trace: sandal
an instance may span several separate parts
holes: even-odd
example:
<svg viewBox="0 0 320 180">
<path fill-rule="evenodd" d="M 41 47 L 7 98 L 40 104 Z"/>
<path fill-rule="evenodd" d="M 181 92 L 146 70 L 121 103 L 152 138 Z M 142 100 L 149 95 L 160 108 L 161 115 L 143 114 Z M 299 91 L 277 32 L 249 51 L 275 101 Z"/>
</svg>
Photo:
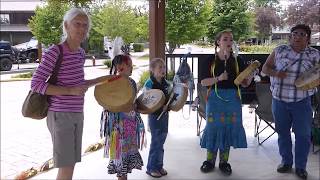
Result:
<svg viewBox="0 0 320 180">
<path fill-rule="evenodd" d="M 223 163 L 219 163 L 219 168 L 223 173 L 227 175 L 231 175 L 232 171 L 231 166 L 229 163 L 225 162 Z"/>
<path fill-rule="evenodd" d="M 152 177 L 157 178 L 158 178 L 162 177 L 161 173 L 157 171 L 151 171 L 153 172 L 146 171 L 146 175 L 147 174 Z"/>
<path fill-rule="evenodd" d="M 207 173 L 213 170 L 215 166 L 212 162 L 208 161 L 204 161 L 201 167 L 200 166 L 200 170 L 204 173 Z"/>
<path fill-rule="evenodd" d="M 168 173 L 163 167 L 159 172 L 162 176 L 166 176 Z"/>
</svg>

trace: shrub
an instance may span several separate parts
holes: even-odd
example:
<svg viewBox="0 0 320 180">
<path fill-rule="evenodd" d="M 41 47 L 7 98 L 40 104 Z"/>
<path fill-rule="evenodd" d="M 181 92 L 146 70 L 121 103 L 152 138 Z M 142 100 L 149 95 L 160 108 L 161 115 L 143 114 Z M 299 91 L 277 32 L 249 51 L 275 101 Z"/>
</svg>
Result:
<svg viewBox="0 0 320 180">
<path fill-rule="evenodd" d="M 12 78 L 32 78 L 33 74 L 33 72 L 27 72 L 29 73 L 25 73 L 12 76 Z"/>
<path fill-rule="evenodd" d="M 134 52 L 143 52 L 144 50 L 144 44 L 142 43 L 135 43 L 134 42 L 133 47 Z"/>
<path fill-rule="evenodd" d="M 240 51 L 250 53 L 266 53 L 268 54 L 272 52 L 272 50 L 277 46 L 275 45 L 250 45 L 252 46 L 248 45 L 240 45 Z"/>
<path fill-rule="evenodd" d="M 102 63 L 109 68 L 111 68 L 112 62 L 112 60 L 108 59 L 110 60 L 106 60 Z"/>
<path fill-rule="evenodd" d="M 167 80 L 169 81 L 173 81 L 173 80 L 175 73 L 174 71 L 169 71 L 167 75 Z"/>
<path fill-rule="evenodd" d="M 150 74 L 149 70 L 145 71 L 141 74 L 141 75 L 139 79 L 138 86 L 143 87 L 145 83 L 150 76 Z"/>
<path fill-rule="evenodd" d="M 143 87 L 146 81 L 150 76 L 150 72 L 148 70 L 146 71 L 145 71 L 141 74 L 138 84 L 139 87 Z M 173 81 L 174 75 L 175 75 L 174 71 L 169 71 L 167 75 L 167 78 L 165 78 L 169 81 Z"/>
</svg>

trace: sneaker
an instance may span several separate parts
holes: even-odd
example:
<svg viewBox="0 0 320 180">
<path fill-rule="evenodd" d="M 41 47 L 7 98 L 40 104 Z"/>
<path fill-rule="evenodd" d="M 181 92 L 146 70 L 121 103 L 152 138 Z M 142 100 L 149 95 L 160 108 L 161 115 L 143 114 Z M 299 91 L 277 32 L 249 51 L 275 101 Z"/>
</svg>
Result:
<svg viewBox="0 0 320 180">
<path fill-rule="evenodd" d="M 223 173 L 227 175 L 231 175 L 232 173 L 231 165 L 229 163 L 225 162 L 221 163 L 219 163 L 219 168 Z"/>
<path fill-rule="evenodd" d="M 284 164 L 280 164 L 277 168 L 277 172 L 282 173 L 286 173 L 291 172 L 292 168 L 292 165 Z"/>
<path fill-rule="evenodd" d="M 306 170 L 302 169 L 296 168 L 295 172 L 297 176 L 301 178 L 302 179 L 307 179 L 308 174 Z"/>
</svg>

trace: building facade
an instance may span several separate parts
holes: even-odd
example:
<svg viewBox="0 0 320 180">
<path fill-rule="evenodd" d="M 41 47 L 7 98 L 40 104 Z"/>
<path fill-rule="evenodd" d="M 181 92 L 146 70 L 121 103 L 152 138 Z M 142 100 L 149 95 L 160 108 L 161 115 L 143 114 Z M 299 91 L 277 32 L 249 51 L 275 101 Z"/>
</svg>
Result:
<svg viewBox="0 0 320 180">
<path fill-rule="evenodd" d="M 0 9 L 0 20 L 1 24 L 0 33 L 0 40 L 10 41 L 12 45 L 14 45 L 29 41 L 33 35 L 32 34 L 28 25 L 29 20 L 35 13 L 36 6 L 40 6 L 43 2 L 40 0 L 1 0 Z"/>
</svg>

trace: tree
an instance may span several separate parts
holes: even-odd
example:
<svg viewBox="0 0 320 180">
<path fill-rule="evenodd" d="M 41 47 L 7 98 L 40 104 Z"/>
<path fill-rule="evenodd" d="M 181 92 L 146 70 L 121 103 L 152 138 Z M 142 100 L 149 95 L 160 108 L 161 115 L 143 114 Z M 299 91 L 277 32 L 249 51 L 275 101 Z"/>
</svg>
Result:
<svg viewBox="0 0 320 180">
<path fill-rule="evenodd" d="M 274 7 L 278 5 L 279 4 L 279 0 L 254 0 L 256 7 Z"/>
<path fill-rule="evenodd" d="M 64 13 L 68 10 L 69 6 L 65 4 L 61 4 L 53 3 L 49 1 L 44 7 L 40 7 L 38 6 L 35 11 L 35 15 L 30 18 L 28 26 L 30 27 L 32 34 L 36 37 L 39 42 L 44 44 L 45 45 L 55 44 L 59 42 L 60 42 L 61 37 L 62 33 L 62 25 L 63 17 Z"/>
<path fill-rule="evenodd" d="M 284 18 L 286 23 L 291 26 L 300 23 L 306 24 L 314 28 L 320 25 L 319 21 L 320 17 L 320 11 L 319 13 L 320 5 L 320 4 L 318 0 L 298 0 L 300 1 L 296 1 L 290 5 L 284 14 Z"/>
<path fill-rule="evenodd" d="M 247 12 L 248 6 L 248 0 L 227 0 L 229 1 L 221 0 L 214 0 L 213 9 L 211 15 L 210 24 L 209 22 L 208 38 L 213 41 L 217 33 L 227 29 L 231 29 L 233 33 L 234 37 L 236 41 L 243 37 L 248 36 L 251 32 L 253 28 L 253 18 L 251 14 Z"/>
<path fill-rule="evenodd" d="M 137 32 L 135 40 L 135 42 L 143 42 L 148 41 L 149 37 L 149 16 L 148 11 L 145 5 L 141 5 L 143 6 L 136 6 L 134 9 L 134 11 L 136 19 L 136 28 Z"/>
<path fill-rule="evenodd" d="M 87 6 L 88 8 L 88 4 L 90 4 L 94 2 L 94 0 L 48 0 L 46 1 L 58 4 L 68 4 L 72 6 L 79 7 L 85 7 Z"/>
<path fill-rule="evenodd" d="M 256 29 L 258 32 L 258 37 L 264 39 L 264 40 L 270 36 L 272 32 L 272 27 L 277 27 L 280 23 L 280 18 L 278 14 L 277 16 L 276 10 L 275 8 L 269 7 L 257 7 L 255 10 L 255 15 L 256 19 L 255 21 L 256 25 Z"/>
<path fill-rule="evenodd" d="M 134 41 L 136 37 L 137 32 L 136 23 L 136 18 L 132 8 L 126 5 L 124 1 L 120 0 L 115 0 L 111 1 L 103 8 L 101 10 L 95 17 L 97 21 L 94 27 L 93 28 L 95 31 L 103 36 L 106 36 L 112 39 L 120 35 L 127 44 Z"/>
<path fill-rule="evenodd" d="M 166 39 L 169 43 L 169 47 L 168 52 L 172 53 L 178 44 L 179 45 L 189 43 L 200 38 L 204 36 L 207 31 L 207 27 L 208 17 L 209 13 L 207 0 L 171 0 L 167 1 L 165 9 L 165 15 L 166 23 L 165 21 L 166 35 Z"/>
<path fill-rule="evenodd" d="M 95 27 L 97 27 L 97 25 L 99 22 L 99 20 L 97 14 L 99 14 L 101 7 L 96 6 L 98 7 L 93 7 L 90 12 L 91 16 L 92 27 L 89 33 L 89 50 L 94 50 L 95 52 L 102 53 L 104 50 L 104 38 L 103 34 L 99 33 Z"/>
</svg>

